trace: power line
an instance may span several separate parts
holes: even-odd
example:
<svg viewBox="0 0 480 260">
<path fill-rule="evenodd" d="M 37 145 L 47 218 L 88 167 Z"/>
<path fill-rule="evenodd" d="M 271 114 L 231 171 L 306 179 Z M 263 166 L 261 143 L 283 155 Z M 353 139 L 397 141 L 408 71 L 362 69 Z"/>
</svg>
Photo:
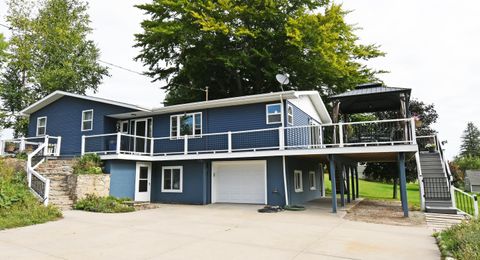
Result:
<svg viewBox="0 0 480 260">
<path fill-rule="evenodd" d="M 97 60 L 100 62 L 109 65 L 109 66 L 124 70 L 139 75 L 143 76 L 148 77 L 148 76 L 140 72 L 135 71 L 131 69 L 129 69 L 119 65 L 117 65 L 113 63 L 101 60 Z M 5 24 L 0 23 L 0 27 L 1 26 L 13 31 L 14 29 L 14 28 L 9 26 Z"/>
</svg>

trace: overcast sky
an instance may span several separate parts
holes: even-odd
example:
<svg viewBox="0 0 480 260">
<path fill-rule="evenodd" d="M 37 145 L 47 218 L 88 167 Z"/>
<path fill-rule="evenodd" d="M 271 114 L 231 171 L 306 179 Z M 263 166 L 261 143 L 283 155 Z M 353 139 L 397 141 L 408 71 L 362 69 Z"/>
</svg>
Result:
<svg viewBox="0 0 480 260">
<path fill-rule="evenodd" d="M 381 45 L 381 49 L 387 53 L 386 57 L 369 62 L 371 67 L 391 71 L 379 77 L 389 86 L 413 88 L 412 96 L 428 103 L 434 103 L 440 116 L 437 126 L 441 139 L 448 140 L 447 153 L 451 158 L 458 152 L 461 134 L 469 120 L 480 126 L 480 107 L 478 99 L 480 80 L 479 68 L 480 58 L 480 17 L 477 13 L 480 9 L 480 2 L 473 0 L 448 1 L 418 0 L 389 1 L 381 0 L 343 0 L 344 7 L 352 12 L 347 17 L 348 22 L 363 27 L 357 33 L 363 43 L 375 43 Z M 146 1 L 130 0 L 95 0 L 89 1 L 90 7 L 89 11 L 94 31 L 92 36 L 101 51 L 101 59 L 137 71 L 143 71 L 142 65 L 132 59 L 139 51 L 132 47 L 134 43 L 134 33 L 140 32 L 140 24 L 144 15 L 132 5 Z M 110 68 L 111 78 L 106 78 L 96 95 L 121 101 L 152 106 L 159 106 L 165 96 L 158 83 L 151 83 L 149 78 L 116 68 Z M 5 0 L 0 0 L 0 21 L 4 22 L 6 11 Z M 0 28 L 0 32 L 7 33 L 5 28 Z"/>
</svg>

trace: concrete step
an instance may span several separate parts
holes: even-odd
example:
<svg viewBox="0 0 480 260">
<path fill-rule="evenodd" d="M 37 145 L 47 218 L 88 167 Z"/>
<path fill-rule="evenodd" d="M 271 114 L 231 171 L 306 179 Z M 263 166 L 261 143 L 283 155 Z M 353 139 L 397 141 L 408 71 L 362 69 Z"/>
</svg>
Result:
<svg viewBox="0 0 480 260">
<path fill-rule="evenodd" d="M 445 207 L 447 208 L 452 207 L 452 202 L 450 200 L 442 201 L 438 201 L 426 200 L 425 203 L 426 206 L 433 207 Z"/>
<path fill-rule="evenodd" d="M 457 209 L 452 207 L 438 207 L 426 206 L 426 212 L 436 213 L 447 214 L 457 214 Z"/>
</svg>

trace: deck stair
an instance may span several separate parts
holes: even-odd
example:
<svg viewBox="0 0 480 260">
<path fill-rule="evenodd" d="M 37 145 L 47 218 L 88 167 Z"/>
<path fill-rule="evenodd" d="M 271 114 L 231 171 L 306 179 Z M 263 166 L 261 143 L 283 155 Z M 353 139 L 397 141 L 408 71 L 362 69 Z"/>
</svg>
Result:
<svg viewBox="0 0 480 260">
<path fill-rule="evenodd" d="M 63 210 L 67 210 L 72 208 L 73 204 L 73 200 L 70 198 L 70 194 L 68 186 L 68 176 L 73 174 L 73 168 L 74 160 L 63 160 L 49 159 L 39 165 L 39 166 L 36 170 L 43 176 L 50 179 L 50 184 L 49 203 L 54 205 L 58 207 Z"/>
<path fill-rule="evenodd" d="M 455 214 L 457 215 L 450 214 L 432 213 L 426 212 L 425 215 L 427 226 L 433 230 L 435 232 L 439 232 L 443 230 L 447 229 L 454 225 L 461 223 L 461 222 L 469 219 L 468 215 L 462 214 Z"/>
<path fill-rule="evenodd" d="M 440 152 L 420 152 L 420 162 L 423 179 L 423 184 L 425 196 L 425 208 L 427 212 L 449 214 L 457 214 L 457 209 L 453 206 L 450 188 L 450 181 L 445 171 L 441 157 Z"/>
</svg>

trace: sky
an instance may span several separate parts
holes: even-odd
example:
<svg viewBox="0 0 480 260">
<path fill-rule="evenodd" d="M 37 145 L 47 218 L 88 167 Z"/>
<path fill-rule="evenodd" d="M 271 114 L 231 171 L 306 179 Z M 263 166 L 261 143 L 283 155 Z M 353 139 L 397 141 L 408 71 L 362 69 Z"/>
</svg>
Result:
<svg viewBox="0 0 480 260">
<path fill-rule="evenodd" d="M 479 85 L 480 87 L 480 17 L 477 12 L 480 8 L 480 1 L 472 0 L 443 1 L 425 0 L 419 1 L 410 0 L 396 1 L 374 0 L 336 0 L 351 12 L 345 17 L 348 23 L 355 24 L 363 29 L 357 31 L 361 43 L 374 43 L 380 45 L 380 49 L 388 54 L 384 57 L 367 62 L 370 67 L 391 72 L 379 76 L 387 86 L 412 88 L 412 96 L 428 103 L 434 103 L 440 118 L 435 128 L 439 133 L 441 140 L 447 140 L 446 149 L 447 156 L 451 158 L 459 152 L 460 138 L 467 122 L 471 121 L 480 127 Z M 101 52 L 102 60 L 139 72 L 147 70 L 140 63 L 133 60 L 140 50 L 133 48 L 135 33 L 141 32 L 140 22 L 145 18 L 142 12 L 133 6 L 146 0 L 94 0 L 88 2 L 93 31 L 91 37 L 97 44 Z M 152 83 L 150 78 L 120 69 L 111 66 L 110 71 L 111 77 L 105 78 L 96 96 L 113 99 L 120 101 L 149 106 L 160 106 L 166 94 L 160 89 L 161 83 Z M 5 23 L 6 7 L 5 0 L 0 0 L 0 22 Z M 9 35 L 5 28 L 0 27 L 0 32 Z"/>
</svg>

